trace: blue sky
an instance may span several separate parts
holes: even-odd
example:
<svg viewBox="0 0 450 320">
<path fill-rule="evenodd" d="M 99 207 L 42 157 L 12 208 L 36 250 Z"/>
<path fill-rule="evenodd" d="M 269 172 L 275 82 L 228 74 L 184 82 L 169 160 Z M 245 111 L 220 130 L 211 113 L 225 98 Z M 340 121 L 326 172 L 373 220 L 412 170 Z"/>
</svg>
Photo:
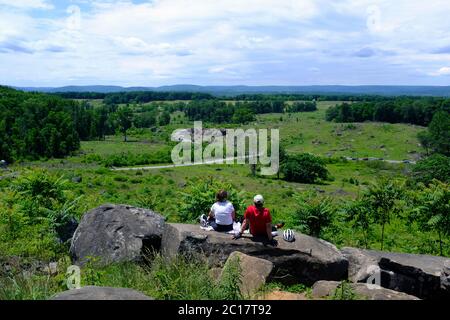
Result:
<svg viewBox="0 0 450 320">
<path fill-rule="evenodd" d="M 174 84 L 227 85 L 325 85 L 330 84 L 353 85 L 450 85 L 450 0 L 339 0 L 335 1 L 315 0 L 129 0 L 118 1 L 108 0 L 0 0 L 0 84 L 20 86 L 106 85 L 141 86 L 154 86 Z"/>
</svg>

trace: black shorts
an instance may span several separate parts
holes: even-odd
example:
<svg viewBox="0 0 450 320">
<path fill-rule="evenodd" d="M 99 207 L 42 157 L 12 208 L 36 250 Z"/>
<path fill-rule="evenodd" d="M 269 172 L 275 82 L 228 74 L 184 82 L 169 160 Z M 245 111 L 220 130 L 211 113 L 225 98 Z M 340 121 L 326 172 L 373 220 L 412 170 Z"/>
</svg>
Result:
<svg viewBox="0 0 450 320">
<path fill-rule="evenodd" d="M 233 229 L 233 224 L 228 225 L 224 225 L 216 224 L 215 222 L 211 222 L 210 224 L 213 228 L 215 231 L 220 232 L 225 232 L 232 231 Z"/>
</svg>

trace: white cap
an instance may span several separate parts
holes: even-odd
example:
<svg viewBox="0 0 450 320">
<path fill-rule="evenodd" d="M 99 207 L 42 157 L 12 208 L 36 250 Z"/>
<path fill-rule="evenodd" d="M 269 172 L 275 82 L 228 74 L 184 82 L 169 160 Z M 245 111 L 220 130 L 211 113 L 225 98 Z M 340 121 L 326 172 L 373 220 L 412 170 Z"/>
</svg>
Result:
<svg viewBox="0 0 450 320">
<path fill-rule="evenodd" d="M 260 203 L 262 204 L 264 203 L 264 199 L 262 195 L 256 195 L 254 198 L 254 202 L 256 203 Z"/>
</svg>

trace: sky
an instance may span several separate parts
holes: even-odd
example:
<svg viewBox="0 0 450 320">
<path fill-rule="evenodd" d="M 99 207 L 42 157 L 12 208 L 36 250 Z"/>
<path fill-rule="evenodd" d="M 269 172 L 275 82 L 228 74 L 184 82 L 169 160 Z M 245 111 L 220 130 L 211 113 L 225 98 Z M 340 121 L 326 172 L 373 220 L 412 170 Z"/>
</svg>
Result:
<svg viewBox="0 0 450 320">
<path fill-rule="evenodd" d="M 221 85 L 450 85 L 450 0 L 338 0 L 334 1 L 318 0 L 104 0 L 0 0 L 0 84 L 15 86 L 33 86 L 48 87 L 74 85 L 158 86 L 176 84 Z"/>
</svg>

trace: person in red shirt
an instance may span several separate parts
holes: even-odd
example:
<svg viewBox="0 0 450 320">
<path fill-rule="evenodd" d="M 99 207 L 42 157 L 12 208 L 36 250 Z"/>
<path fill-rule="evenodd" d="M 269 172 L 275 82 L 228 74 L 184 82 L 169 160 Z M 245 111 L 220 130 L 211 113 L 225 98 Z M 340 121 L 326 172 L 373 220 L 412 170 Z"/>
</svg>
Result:
<svg viewBox="0 0 450 320">
<path fill-rule="evenodd" d="M 273 238 L 272 233 L 273 229 L 272 224 L 272 218 L 269 209 L 264 207 L 264 198 L 260 195 L 256 195 L 254 198 L 254 205 L 248 207 L 244 215 L 244 220 L 240 231 L 234 238 L 236 239 L 240 237 L 249 225 L 250 229 L 250 233 L 254 236 L 261 237 L 267 237 L 270 243 L 276 245 L 276 242 Z"/>
</svg>

